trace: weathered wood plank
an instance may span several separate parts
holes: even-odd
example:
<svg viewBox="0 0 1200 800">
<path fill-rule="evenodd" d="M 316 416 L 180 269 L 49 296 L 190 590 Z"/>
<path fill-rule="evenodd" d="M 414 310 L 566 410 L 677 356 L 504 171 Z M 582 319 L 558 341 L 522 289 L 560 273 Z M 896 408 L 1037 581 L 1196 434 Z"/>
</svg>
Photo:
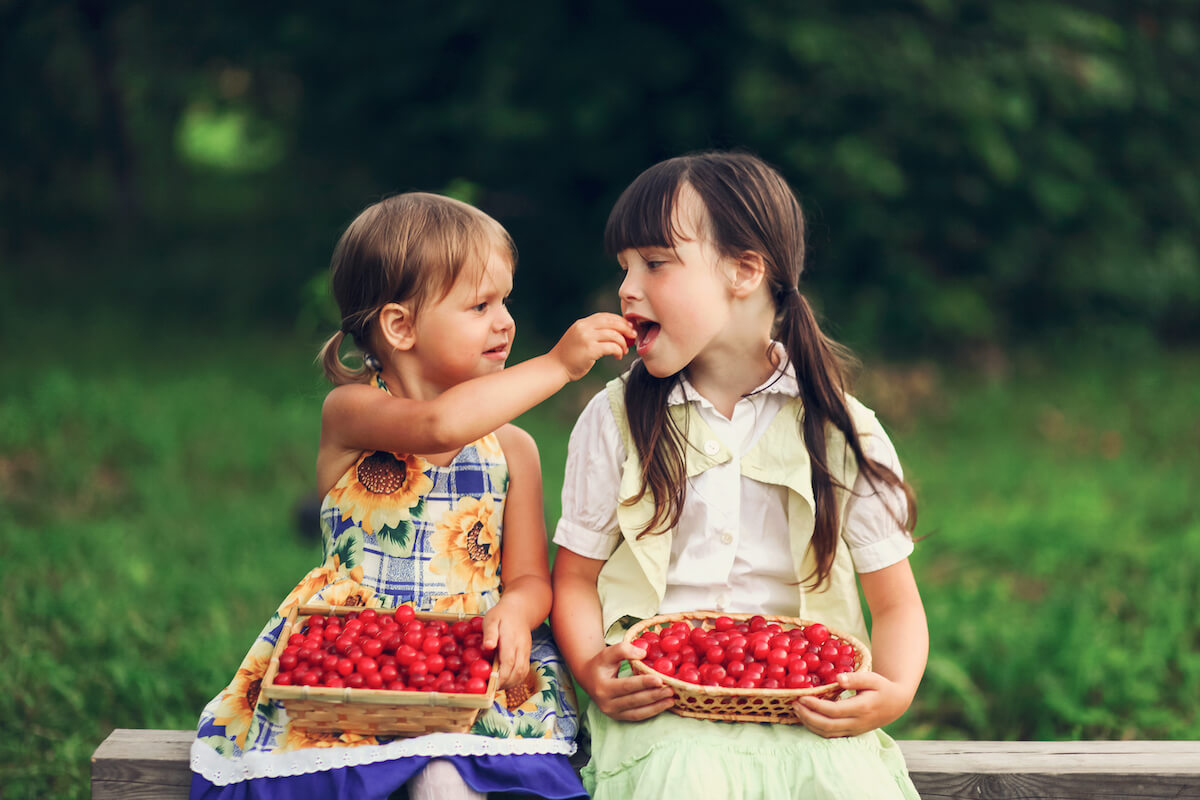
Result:
<svg viewBox="0 0 1200 800">
<path fill-rule="evenodd" d="M 1200 800 L 1200 742 L 1182 741 L 1102 742 L 972 742 L 900 741 L 900 745 L 915 785 L 924 800 L 959 800 L 963 798 L 1074 800 L 1154 800 L 1161 798 Z"/>
<path fill-rule="evenodd" d="M 187 798 L 192 776 L 189 765 L 190 747 L 195 732 L 170 730 L 115 729 L 94 752 L 91 761 L 92 770 L 91 789 L 95 800 L 116 800 L 120 798 Z"/>
<path fill-rule="evenodd" d="M 899 743 L 910 768 L 929 759 L 941 765 L 952 761 L 955 767 L 993 772 L 1091 772 L 1107 768 L 1152 774 L 1165 773 L 1200 776 L 1200 742 L 1192 741 L 1050 741 L 1016 742 L 905 740 Z"/>
<path fill-rule="evenodd" d="M 914 782 L 924 800 L 1167 800 L 1200 800 L 1200 741 L 981 742 L 908 740 L 899 742 Z M 92 795 L 95 800 L 114 798 L 186 798 L 190 784 L 189 755 L 192 731 L 116 729 L 96 750 L 92 759 Z"/>
</svg>

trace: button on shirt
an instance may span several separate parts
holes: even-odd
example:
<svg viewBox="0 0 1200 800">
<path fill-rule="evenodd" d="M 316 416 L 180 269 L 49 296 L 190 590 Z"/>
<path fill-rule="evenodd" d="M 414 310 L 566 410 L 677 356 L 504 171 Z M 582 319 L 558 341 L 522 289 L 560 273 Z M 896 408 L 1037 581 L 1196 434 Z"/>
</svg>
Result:
<svg viewBox="0 0 1200 800">
<path fill-rule="evenodd" d="M 703 442 L 705 453 L 715 456 L 724 444 L 733 457 L 689 479 L 681 519 L 672 539 L 671 558 L 660 614 L 711 608 L 732 613 L 795 614 L 801 603 L 791 553 L 787 515 L 787 488 L 742 477 L 739 463 L 798 388 L 789 369 L 737 402 L 729 419 L 724 417 L 684 379 L 667 401 L 672 404 L 693 403 L 716 438 Z M 606 560 L 619 545 L 621 536 L 616 516 L 621 470 L 627 453 L 605 392 L 601 392 L 587 405 L 571 435 L 563 488 L 562 513 L 553 542 L 584 557 Z M 906 558 L 913 549 L 911 538 L 893 517 L 904 518 L 904 494 L 894 487 L 880 486 L 878 493 L 861 474 L 848 501 L 843 536 L 858 572 L 876 571 Z M 879 423 L 872 418 L 873 428 L 859 433 L 865 454 L 901 475 L 897 454 Z"/>
</svg>

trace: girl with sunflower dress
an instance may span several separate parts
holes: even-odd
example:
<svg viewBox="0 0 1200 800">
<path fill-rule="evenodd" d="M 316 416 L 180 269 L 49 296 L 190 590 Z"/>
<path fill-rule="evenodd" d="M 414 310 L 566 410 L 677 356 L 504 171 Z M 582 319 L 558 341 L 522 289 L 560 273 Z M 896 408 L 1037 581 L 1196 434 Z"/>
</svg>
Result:
<svg viewBox="0 0 1200 800">
<path fill-rule="evenodd" d="M 241 663 L 231 683 L 204 708 L 191 752 L 192 798 L 356 797 L 481 798 L 489 793 L 552 798 L 587 797 L 570 762 L 579 720 L 566 668 L 545 625 L 551 599 L 537 447 L 529 435 L 508 422 L 584 374 L 603 355 L 624 356 L 633 326 L 615 314 L 596 314 L 576 322 L 550 352 L 505 370 L 515 327 L 506 307 L 517 253 L 508 233 L 488 215 L 459 201 L 425 192 L 394 196 L 367 208 L 342 235 L 331 262 L 332 288 L 344 321 L 319 356 L 334 385 L 323 405 L 316 480 L 325 494 L 321 516 L 324 558 L 285 598 Z M 284 705 L 261 696 L 262 681 L 289 609 L 303 603 L 390 608 L 407 603 L 419 611 L 483 614 L 483 648 L 495 648 L 499 692 L 467 734 L 436 733 L 411 738 L 319 733 L 292 728 Z M 364 363 L 353 370 L 341 360 L 345 338 L 352 338 Z"/>
</svg>

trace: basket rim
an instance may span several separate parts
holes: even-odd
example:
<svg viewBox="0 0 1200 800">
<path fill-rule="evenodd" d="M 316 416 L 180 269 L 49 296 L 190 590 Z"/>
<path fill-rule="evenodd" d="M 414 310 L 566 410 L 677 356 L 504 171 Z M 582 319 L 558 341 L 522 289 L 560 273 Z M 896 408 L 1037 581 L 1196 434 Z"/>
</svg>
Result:
<svg viewBox="0 0 1200 800">
<path fill-rule="evenodd" d="M 279 671 L 279 657 L 287 645 L 287 640 L 300 616 L 329 615 L 345 616 L 353 612 L 360 612 L 369 608 L 360 606 L 335 606 L 319 604 L 293 605 L 285 619 L 262 681 L 261 695 L 269 699 L 281 701 L 311 701 L 331 705 L 365 706 L 369 705 L 398 706 L 415 709 L 422 707 L 473 710 L 485 709 L 493 704 L 498 687 L 498 673 L 494 665 L 484 694 L 436 692 L 432 691 L 372 689 L 347 687 L 335 688 L 316 686 L 276 686 L 274 680 Z M 416 611 L 416 619 L 428 620 L 459 621 L 482 615 L 475 614 Z M 394 608 L 369 607 L 381 613 L 394 613 Z"/>
<path fill-rule="evenodd" d="M 860 661 L 853 672 L 866 672 L 871 670 L 870 650 L 857 637 L 817 621 L 794 617 L 749 613 L 730 613 L 715 611 L 693 611 L 658 615 L 638 621 L 626 631 L 623 641 L 631 642 L 646 630 L 654 626 L 698 619 L 712 620 L 721 615 L 741 622 L 754 617 L 763 617 L 769 624 L 773 622 L 799 627 L 814 624 L 824 624 L 831 635 L 851 643 L 860 655 Z M 640 674 L 657 676 L 674 689 L 701 696 L 724 697 L 755 697 L 796 698 L 829 693 L 831 689 L 838 687 L 837 682 L 797 689 L 777 688 L 773 689 L 724 687 L 703 685 L 687 682 L 653 669 L 642 659 L 629 659 L 631 667 Z"/>
</svg>

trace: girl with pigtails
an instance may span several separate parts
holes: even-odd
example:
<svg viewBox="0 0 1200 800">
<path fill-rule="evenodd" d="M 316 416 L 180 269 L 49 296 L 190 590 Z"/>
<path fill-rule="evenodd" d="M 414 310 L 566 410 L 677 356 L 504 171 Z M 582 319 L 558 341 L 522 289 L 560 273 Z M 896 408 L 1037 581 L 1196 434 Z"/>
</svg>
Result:
<svg viewBox="0 0 1200 800">
<path fill-rule="evenodd" d="M 565 799 L 587 796 L 571 764 L 578 718 L 573 690 L 545 623 L 551 596 L 538 451 L 532 437 L 509 422 L 589 371 L 596 359 L 625 355 L 633 326 L 616 314 L 599 314 L 577 321 L 550 352 L 506 368 L 516 328 L 506 303 L 513 286 L 516 250 L 506 231 L 484 212 L 448 197 L 410 192 L 371 205 L 347 228 L 334 251 L 331 279 L 343 322 L 322 351 L 321 361 L 333 386 L 323 403 L 315 482 L 324 498 L 321 515 L 325 559 L 287 595 L 244 659 L 233 680 L 202 712 L 192 750 L 192 798 L 409 797 L 413 800 L 466 800 L 494 793 Z M 291 724 L 285 704 L 263 698 L 262 681 L 289 609 L 305 603 L 442 612 L 482 615 L 480 651 L 495 652 L 500 691 L 467 733 L 436 733 L 410 738 L 304 731 Z M 321 685 L 341 686 L 336 673 Z"/>
<path fill-rule="evenodd" d="M 804 264 L 804 221 L 799 202 L 778 171 L 748 154 L 711 152 L 671 159 L 647 169 L 619 197 L 605 230 L 605 245 L 625 273 L 619 292 L 622 314 L 636 329 L 637 362 L 590 401 L 571 434 L 560 521 L 555 533 L 553 630 L 573 674 L 592 701 L 586 713 L 593 749 L 582 779 L 596 800 L 678 797 L 916 798 L 901 752 L 881 728 L 899 718 L 911 704 L 927 660 L 926 619 L 910 565 L 915 503 L 892 444 L 873 413 L 847 392 L 845 351 L 823 334 L 798 284 Z M 840 629 L 871 645 L 873 670 L 837 676 L 844 695 L 835 701 L 805 696 L 793 705 L 797 724 L 732 723 L 667 714 L 675 698 L 658 675 L 632 675 L 625 661 L 647 655 L 622 635 L 641 618 L 699 610 L 799 617 Z M 869 637 L 860 601 L 859 586 L 872 614 Z"/>
</svg>

